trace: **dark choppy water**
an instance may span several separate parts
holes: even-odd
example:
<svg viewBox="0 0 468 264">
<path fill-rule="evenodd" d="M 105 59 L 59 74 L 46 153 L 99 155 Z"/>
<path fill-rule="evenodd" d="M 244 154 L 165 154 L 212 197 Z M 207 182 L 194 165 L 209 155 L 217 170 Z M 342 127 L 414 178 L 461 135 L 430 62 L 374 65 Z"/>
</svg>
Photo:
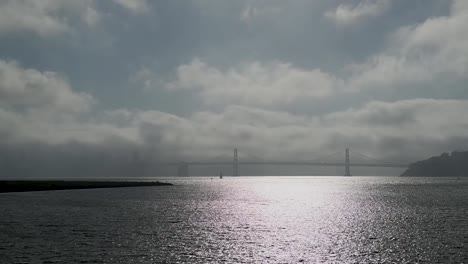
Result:
<svg viewBox="0 0 468 264">
<path fill-rule="evenodd" d="M 468 180 L 424 178 L 332 177 L 242 177 L 219 179 L 171 179 L 177 186 L 123 188 L 0 194 L 0 263 L 211 263 L 253 263 L 315 263 L 320 262 L 381 263 L 387 262 L 468 263 Z"/>
</svg>

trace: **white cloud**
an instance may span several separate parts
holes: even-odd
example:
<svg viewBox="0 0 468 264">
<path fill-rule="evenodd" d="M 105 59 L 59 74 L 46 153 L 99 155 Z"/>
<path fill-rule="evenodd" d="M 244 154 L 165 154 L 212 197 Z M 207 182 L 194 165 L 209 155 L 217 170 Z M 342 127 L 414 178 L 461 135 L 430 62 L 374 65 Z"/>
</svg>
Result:
<svg viewBox="0 0 468 264">
<path fill-rule="evenodd" d="M 22 68 L 15 62 L 9 62 L 0 60 L 0 106 L 41 109 L 52 108 L 62 111 L 73 112 L 78 112 L 85 111 L 89 109 L 94 100 L 89 94 L 73 92 L 69 84 L 63 77 L 56 73 L 52 72 L 41 72 L 34 69 L 26 69 Z"/>
<path fill-rule="evenodd" d="M 392 102 L 384 102 L 378 101 L 370 102 L 359 108 L 312 117 L 293 115 L 289 113 L 277 111 L 267 111 L 249 107 L 231 106 L 219 113 L 207 112 L 199 112 L 186 119 L 180 118 L 167 119 L 165 134 L 172 139 L 171 144 L 180 144 L 177 149 L 184 150 L 187 156 L 205 155 L 214 157 L 237 146 L 246 157 L 261 157 L 265 159 L 303 159 L 312 153 L 331 152 L 343 149 L 348 146 L 359 152 L 377 157 L 406 158 L 414 158 L 438 153 L 442 151 L 467 148 L 461 142 L 467 141 L 466 131 L 468 124 L 466 118 L 454 119 L 450 116 L 463 116 L 468 109 L 468 101 L 455 100 L 414 99 Z"/>
<path fill-rule="evenodd" d="M 240 17 L 241 21 L 246 22 L 244 23 L 249 23 L 254 19 L 260 16 L 276 16 L 282 10 L 278 7 L 272 6 L 263 6 L 259 7 L 251 5 L 252 4 L 247 4 L 243 10 Z"/>
<path fill-rule="evenodd" d="M 454 1 L 449 16 L 430 18 L 419 24 L 400 28 L 388 37 L 390 42 L 382 52 L 372 55 L 363 62 L 343 66 L 345 70 L 350 70 L 347 77 L 325 72 L 320 69 L 301 69 L 284 62 L 263 63 L 255 62 L 224 70 L 209 65 L 198 59 L 194 59 L 191 63 L 179 66 L 176 72 L 176 79 L 166 85 L 170 89 L 183 89 L 196 91 L 206 104 L 215 104 L 222 105 L 239 104 L 253 106 L 273 106 L 293 104 L 301 100 L 307 100 L 318 99 L 344 93 L 365 93 L 371 90 L 379 90 L 386 89 L 396 91 L 426 85 L 431 87 L 444 86 L 448 83 L 463 83 L 468 77 L 468 34 L 468 7 L 464 1 Z M 362 2 L 357 6 L 361 8 L 371 2 Z M 454 84 L 445 89 L 459 89 Z M 384 5 L 378 0 L 374 5 Z M 146 70 L 145 76 L 152 75 Z M 147 79 L 147 83 L 153 80 Z"/>
<path fill-rule="evenodd" d="M 94 8 L 93 0 L 82 0 L 78 1 L 72 0 L 43 0 L 39 1 L 31 0 L 4 0 L 0 2 L 0 35 L 15 32 L 29 32 L 44 36 L 48 36 L 58 34 L 69 31 L 72 27 L 69 22 L 71 16 L 77 16 L 89 25 L 93 25 L 98 21 L 99 15 Z"/>
<path fill-rule="evenodd" d="M 402 84 L 421 83 L 427 83 L 435 81 L 454 80 L 466 80 L 468 73 L 468 31 L 468 7 L 464 1 L 455 1 L 452 6 L 451 14 L 447 16 L 431 18 L 420 24 L 400 28 L 391 38 L 392 44 L 386 51 L 375 55 L 364 63 L 353 66 L 353 76 L 348 80 L 349 86 L 356 90 L 381 88 L 398 87 Z"/>
<path fill-rule="evenodd" d="M 370 18 L 379 16 L 383 14 L 389 7 L 392 1 L 388 0 L 362 0 L 355 6 L 347 4 L 342 4 L 338 6 L 335 10 L 329 11 L 325 13 L 325 17 L 333 20 L 336 24 L 341 25 L 352 25 L 363 21 Z"/>
<path fill-rule="evenodd" d="M 126 144 L 130 142 L 145 155 L 156 156 L 162 159 L 176 159 L 199 160 L 216 158 L 225 153 L 229 156 L 233 147 L 241 148 L 242 158 L 285 159 L 306 159 L 314 157 L 315 153 L 334 152 L 349 147 L 362 153 L 381 158 L 414 159 L 438 153 L 445 150 L 463 149 L 468 141 L 466 134 L 468 122 L 463 116 L 468 112 L 468 101 L 457 100 L 414 99 L 392 102 L 372 101 L 361 107 L 317 116 L 302 116 L 280 111 L 271 111 L 245 106 L 228 106 L 220 112 L 201 111 L 185 117 L 157 111 L 148 111 L 121 109 L 94 113 L 92 115 L 76 113 L 66 118 L 34 111 L 23 112 L 0 104 L 0 129 L 1 141 L 16 142 L 32 142 L 52 144 L 64 144 L 68 142 L 81 142 L 111 149 L 107 144 Z M 34 93 L 25 93 L 24 96 L 34 97 Z"/>
<path fill-rule="evenodd" d="M 88 26 L 92 27 L 96 25 L 100 20 L 101 15 L 97 12 L 97 10 L 87 5 L 86 10 L 82 16 L 82 18 L 86 23 Z"/>
<path fill-rule="evenodd" d="M 331 113 L 321 117 L 321 127 L 331 128 L 331 133 L 338 135 L 332 140 L 328 139 L 328 144 L 332 146 L 347 144 L 369 155 L 377 157 L 393 157 L 405 159 L 418 159 L 439 153 L 443 151 L 462 150 L 467 150 L 468 137 L 465 132 L 468 127 L 468 122 L 462 117 L 468 109 L 468 100 L 417 99 L 385 102 L 376 101 L 370 102 L 358 109 L 350 109 L 346 111 Z"/>
<path fill-rule="evenodd" d="M 229 105 L 220 112 L 201 111 L 185 117 L 157 111 L 118 109 L 102 112 L 98 109 L 88 112 L 92 102 L 91 96 L 73 91 L 64 78 L 54 73 L 21 68 L 16 63 L 0 61 L 0 143 L 10 146 L 28 144 L 31 148 L 44 145 L 57 146 L 65 144 L 75 144 L 74 151 L 84 151 L 79 144 L 85 144 L 101 155 L 119 155 L 127 157 L 137 150 L 144 160 L 192 160 L 215 159 L 224 154 L 228 158 L 233 147 L 240 148 L 242 158 L 261 158 L 267 160 L 305 160 L 317 157 L 317 153 L 326 153 L 338 151 L 348 147 L 374 157 L 404 160 L 421 158 L 446 150 L 463 149 L 467 141 L 468 120 L 464 116 L 468 111 L 468 101 L 460 100 L 417 99 L 392 102 L 370 102 L 361 107 L 317 116 L 302 116 L 280 111 L 270 111 L 253 107 Z M 233 78 L 212 69 L 215 81 L 221 75 L 223 80 Z M 265 68 L 247 71 L 257 76 L 258 71 L 263 72 Z M 264 80 L 271 79 L 271 74 L 260 74 Z M 227 74 L 237 76 L 238 71 Z M 285 71 L 280 67 L 280 74 Z"/>
<path fill-rule="evenodd" d="M 144 90 L 149 90 L 153 89 L 159 84 L 163 85 L 162 81 L 158 80 L 155 76 L 155 73 L 151 71 L 148 67 L 143 66 L 137 71 L 130 76 L 130 83 L 135 84 L 139 86 Z"/>
<path fill-rule="evenodd" d="M 136 112 L 128 125 L 139 130 L 141 141 L 157 149 L 161 149 L 175 157 L 184 157 L 188 159 L 216 158 L 222 153 L 230 152 L 235 146 L 242 150 L 242 157 L 260 157 L 264 159 L 307 159 L 311 153 L 332 152 L 350 147 L 362 153 L 379 157 L 403 158 L 435 154 L 441 151 L 464 148 L 464 145 L 458 145 L 458 139 L 467 140 L 468 121 L 462 118 L 454 120 L 451 116 L 463 116 L 468 110 L 468 101 L 456 100 L 415 99 L 393 102 L 371 102 L 360 108 L 311 117 L 294 115 L 279 111 L 268 111 L 244 106 L 230 106 L 221 112 L 198 112 L 186 118 L 155 111 Z"/>
<path fill-rule="evenodd" d="M 348 129 L 357 129 L 370 134 L 377 133 L 383 136 L 402 136 L 405 138 L 411 138 L 416 140 L 418 137 L 439 138 L 443 138 L 464 137 L 463 130 L 468 128 L 468 122 L 463 118 L 457 119 L 449 118 L 452 116 L 461 116 L 461 113 L 468 110 L 468 101 L 462 100 L 422 99 L 412 99 L 393 102 L 372 101 L 366 104 L 361 108 L 327 114 L 321 118 L 321 121 L 328 126 L 342 126 Z"/>
<path fill-rule="evenodd" d="M 148 2 L 145 0 L 114 0 L 114 2 L 120 5 L 125 8 L 130 10 L 136 13 L 140 13 L 145 12 L 148 10 Z"/>
<path fill-rule="evenodd" d="M 333 91 L 336 80 L 331 76 L 317 69 L 313 70 L 308 70 L 296 68 L 289 64 L 278 62 L 263 64 L 256 62 L 244 65 L 237 69 L 233 68 L 224 71 L 210 66 L 198 59 L 195 59 L 189 64 L 178 66 L 176 80 L 166 85 L 168 89 L 178 89 L 195 90 L 200 91 L 200 95 L 207 104 L 235 104 L 240 103 L 248 105 L 263 105 L 290 104 L 299 99 L 312 98 L 320 98 L 330 95 Z"/>
<path fill-rule="evenodd" d="M 352 71 L 352 76 L 347 81 L 348 90 L 352 92 L 360 92 L 375 89 L 394 89 L 396 90 L 402 86 L 402 84 L 414 84 L 427 82 L 433 78 L 429 70 L 429 67 L 438 67 L 435 65 L 427 65 L 427 63 L 420 61 L 414 61 L 409 58 L 384 54 L 378 54 L 368 59 L 365 63 L 353 65 L 349 67 Z"/>
</svg>

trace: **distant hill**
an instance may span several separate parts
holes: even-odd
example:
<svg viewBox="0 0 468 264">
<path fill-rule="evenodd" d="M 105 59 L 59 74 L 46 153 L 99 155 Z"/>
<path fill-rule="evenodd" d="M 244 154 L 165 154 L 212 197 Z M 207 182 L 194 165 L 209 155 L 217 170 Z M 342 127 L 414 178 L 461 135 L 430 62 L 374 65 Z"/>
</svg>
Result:
<svg viewBox="0 0 468 264">
<path fill-rule="evenodd" d="M 428 159 L 412 163 L 409 167 L 401 176 L 432 176 L 436 177 L 451 176 L 468 176 L 468 151 L 455 151 L 450 154 L 448 153 L 444 153 L 440 156 L 432 157 Z"/>
</svg>

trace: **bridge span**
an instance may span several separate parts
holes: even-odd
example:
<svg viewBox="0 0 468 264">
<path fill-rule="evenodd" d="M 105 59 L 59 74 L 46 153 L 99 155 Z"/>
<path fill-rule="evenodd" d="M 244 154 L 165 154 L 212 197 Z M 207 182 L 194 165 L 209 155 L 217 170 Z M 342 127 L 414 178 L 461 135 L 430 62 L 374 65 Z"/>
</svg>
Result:
<svg viewBox="0 0 468 264">
<path fill-rule="evenodd" d="M 236 164 L 241 165 L 253 166 L 256 165 L 260 166 L 263 165 L 269 165 L 292 166 L 314 166 L 335 167 L 346 166 L 346 162 L 319 162 L 297 161 L 240 161 Z M 371 167 L 394 168 L 407 168 L 409 164 L 395 163 L 349 163 L 349 167 Z M 173 165 L 184 163 L 190 166 L 222 166 L 233 165 L 233 162 L 223 161 L 201 162 L 193 161 L 189 161 L 191 162 L 171 163 Z"/>
<path fill-rule="evenodd" d="M 234 149 L 234 159 L 231 161 L 192 161 L 170 162 L 157 162 L 156 164 L 163 166 L 177 166 L 179 176 L 188 176 L 190 166 L 233 166 L 233 176 L 239 176 L 239 166 L 264 166 L 268 165 L 279 166 L 312 166 L 335 167 L 344 167 L 344 176 L 351 176 L 350 167 L 391 168 L 407 168 L 410 164 L 389 162 L 350 162 L 350 153 L 349 149 L 345 149 L 345 157 L 344 161 L 332 162 L 308 161 L 238 161 L 237 149 Z"/>
</svg>

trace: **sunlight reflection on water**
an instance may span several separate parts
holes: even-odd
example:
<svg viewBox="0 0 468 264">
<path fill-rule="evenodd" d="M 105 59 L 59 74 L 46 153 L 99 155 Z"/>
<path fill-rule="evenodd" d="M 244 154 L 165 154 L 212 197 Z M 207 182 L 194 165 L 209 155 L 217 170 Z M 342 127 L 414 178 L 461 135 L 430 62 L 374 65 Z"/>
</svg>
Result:
<svg viewBox="0 0 468 264">
<path fill-rule="evenodd" d="M 247 177 L 231 178 L 227 177 L 223 180 L 206 178 L 166 178 L 178 185 L 170 187 L 153 187 L 0 194 L 0 203 L 3 213 L 0 217 L 0 257 L 10 262 L 47 261 L 51 263 L 89 261 L 112 263 L 150 263 L 154 262 L 183 263 L 235 262 L 242 263 L 353 262 L 357 263 L 408 262 L 468 262 L 468 240 L 468 180 L 457 182 L 453 179 L 353 177 Z"/>
</svg>

